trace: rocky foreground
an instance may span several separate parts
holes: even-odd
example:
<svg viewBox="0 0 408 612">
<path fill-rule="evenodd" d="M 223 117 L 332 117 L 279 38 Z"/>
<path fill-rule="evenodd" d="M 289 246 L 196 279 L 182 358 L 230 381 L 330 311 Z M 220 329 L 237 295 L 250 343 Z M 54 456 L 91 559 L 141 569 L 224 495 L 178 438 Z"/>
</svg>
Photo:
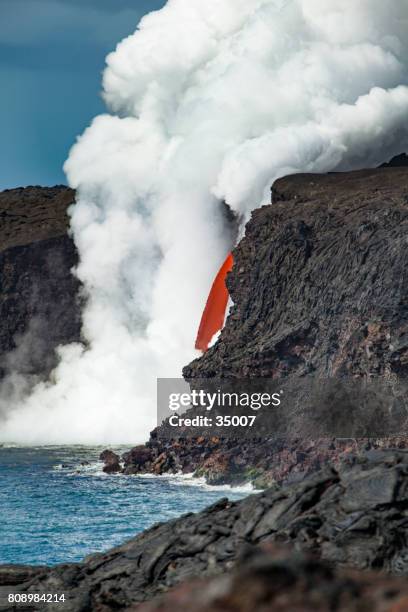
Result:
<svg viewBox="0 0 408 612">
<path fill-rule="evenodd" d="M 360 573 L 348 570 L 335 570 L 310 555 L 295 553 L 289 549 L 272 545 L 265 545 L 246 551 L 232 572 L 217 578 L 190 581 L 172 590 L 168 595 L 148 603 L 131 607 L 136 612 L 173 612 L 181 610 L 185 612 L 332 612 L 406 612 L 408 608 L 408 586 L 402 578 L 394 579 L 374 573 Z"/>
<path fill-rule="evenodd" d="M 226 499 L 198 514 L 190 514 L 164 524 L 158 524 L 125 544 L 105 553 L 89 556 L 83 563 L 62 565 L 51 568 L 34 568 L 14 566 L 0 566 L 0 603 L 5 601 L 4 594 L 10 591 L 28 593 L 65 593 L 67 600 L 63 609 L 78 612 L 119 610 L 229 610 L 236 611 L 259 610 L 361 610 L 404 611 L 408 609 L 408 453 L 399 451 L 370 451 L 361 459 L 351 458 L 335 468 L 328 466 L 297 484 L 267 491 L 234 503 Z M 159 597 L 155 602 L 138 608 L 136 604 Z M 383 572 L 377 574 L 350 572 L 350 569 Z M 61 604 L 50 605 L 48 610 L 61 609 Z M 199 583 L 180 583 L 199 578 Z M 282 552 L 276 545 L 290 547 Z M 165 591 L 177 589 L 160 599 Z M 44 609 L 33 605 L 30 610 Z M 302 555 L 292 554 L 293 549 Z"/>
</svg>

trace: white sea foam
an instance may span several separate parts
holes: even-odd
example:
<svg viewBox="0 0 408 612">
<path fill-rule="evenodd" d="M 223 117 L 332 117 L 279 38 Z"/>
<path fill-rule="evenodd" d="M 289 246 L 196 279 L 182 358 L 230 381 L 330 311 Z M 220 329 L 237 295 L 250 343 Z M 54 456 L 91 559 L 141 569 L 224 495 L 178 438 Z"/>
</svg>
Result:
<svg viewBox="0 0 408 612">
<path fill-rule="evenodd" d="M 116 479 L 120 482 L 120 479 L 131 479 L 165 481 L 175 486 L 189 486 L 196 487 L 210 491 L 228 492 L 249 494 L 260 491 L 255 489 L 251 483 L 244 483 L 240 485 L 231 485 L 227 484 L 217 485 L 211 485 L 206 482 L 205 478 L 201 477 L 195 477 L 193 473 L 184 474 L 180 472 L 176 474 L 167 473 L 158 475 L 150 473 L 145 473 L 133 475 L 128 475 L 120 473 L 110 475 L 103 472 L 103 463 L 100 461 L 90 461 L 85 464 L 79 463 L 75 466 L 62 463 L 54 466 L 54 471 L 63 471 L 72 476 L 77 476 L 112 477 Z"/>
</svg>

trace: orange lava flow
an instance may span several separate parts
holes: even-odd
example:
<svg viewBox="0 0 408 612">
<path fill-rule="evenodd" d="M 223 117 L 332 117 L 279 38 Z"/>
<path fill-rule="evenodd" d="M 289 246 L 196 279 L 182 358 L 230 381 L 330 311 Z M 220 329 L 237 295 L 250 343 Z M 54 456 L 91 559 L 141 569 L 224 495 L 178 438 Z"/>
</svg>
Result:
<svg viewBox="0 0 408 612">
<path fill-rule="evenodd" d="M 202 317 L 197 336 L 195 348 L 204 352 L 208 350 L 210 342 L 216 333 L 223 328 L 229 294 L 226 285 L 226 276 L 232 270 L 233 264 L 233 257 L 230 252 L 217 275 L 212 286 Z"/>
</svg>

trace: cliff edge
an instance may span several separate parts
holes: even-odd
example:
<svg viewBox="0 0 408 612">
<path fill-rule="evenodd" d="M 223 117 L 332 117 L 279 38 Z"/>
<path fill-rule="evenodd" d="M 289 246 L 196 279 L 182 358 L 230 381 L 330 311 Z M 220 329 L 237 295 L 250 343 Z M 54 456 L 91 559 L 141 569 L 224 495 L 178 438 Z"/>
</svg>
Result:
<svg viewBox="0 0 408 612">
<path fill-rule="evenodd" d="M 299 174 L 280 179 L 272 186 L 272 204 L 255 210 L 246 228 L 245 236 L 234 251 L 234 267 L 227 280 L 233 306 L 219 340 L 207 353 L 183 369 L 185 379 L 222 378 L 271 378 L 300 387 L 312 377 L 324 381 L 331 377 L 363 381 L 376 380 L 393 384 L 406 380 L 408 372 L 408 249 L 408 166 L 402 167 L 392 165 L 378 169 L 321 175 Z M 123 457 L 126 473 L 192 471 L 214 484 L 250 481 L 261 487 L 300 480 L 329 461 L 337 462 L 346 454 L 359 452 L 360 448 L 407 447 L 407 438 L 359 440 L 277 440 L 264 438 L 255 442 L 211 439 L 168 441 L 160 438 L 160 426 L 145 447 L 137 447 Z"/>
<path fill-rule="evenodd" d="M 80 295 L 80 284 L 70 271 L 77 265 L 78 257 L 74 243 L 68 234 L 69 222 L 67 209 L 74 202 L 75 194 L 71 189 L 61 186 L 51 188 L 29 187 L 3 191 L 0 196 L 0 377 L 19 374 L 46 377 L 56 363 L 55 348 L 59 345 L 80 340 L 81 320 Z"/>
<path fill-rule="evenodd" d="M 273 378 L 304 377 L 312 373 L 325 378 L 332 376 L 373 377 L 399 377 L 408 374 L 408 287 L 407 282 L 408 168 L 389 168 L 323 175 L 299 174 L 277 180 L 272 189 L 272 204 L 254 211 L 244 237 L 234 252 L 234 269 L 226 281 L 234 304 L 219 340 L 213 348 L 184 369 L 185 378 L 228 377 L 269 377 Z"/>
</svg>

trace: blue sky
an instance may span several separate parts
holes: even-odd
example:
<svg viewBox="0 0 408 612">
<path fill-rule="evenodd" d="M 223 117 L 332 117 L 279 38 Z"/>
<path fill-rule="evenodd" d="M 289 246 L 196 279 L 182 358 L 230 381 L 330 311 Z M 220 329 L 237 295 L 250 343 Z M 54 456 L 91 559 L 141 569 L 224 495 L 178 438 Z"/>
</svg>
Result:
<svg viewBox="0 0 408 612">
<path fill-rule="evenodd" d="M 26 185 L 52 185 L 66 182 L 62 168 L 70 147 L 95 115 L 105 110 L 100 96 L 101 78 L 105 57 L 123 37 L 133 32 L 143 14 L 162 7 L 166 0 L 0 0 L 0 81 L 1 85 L 0 106 L 0 189 Z"/>
</svg>

